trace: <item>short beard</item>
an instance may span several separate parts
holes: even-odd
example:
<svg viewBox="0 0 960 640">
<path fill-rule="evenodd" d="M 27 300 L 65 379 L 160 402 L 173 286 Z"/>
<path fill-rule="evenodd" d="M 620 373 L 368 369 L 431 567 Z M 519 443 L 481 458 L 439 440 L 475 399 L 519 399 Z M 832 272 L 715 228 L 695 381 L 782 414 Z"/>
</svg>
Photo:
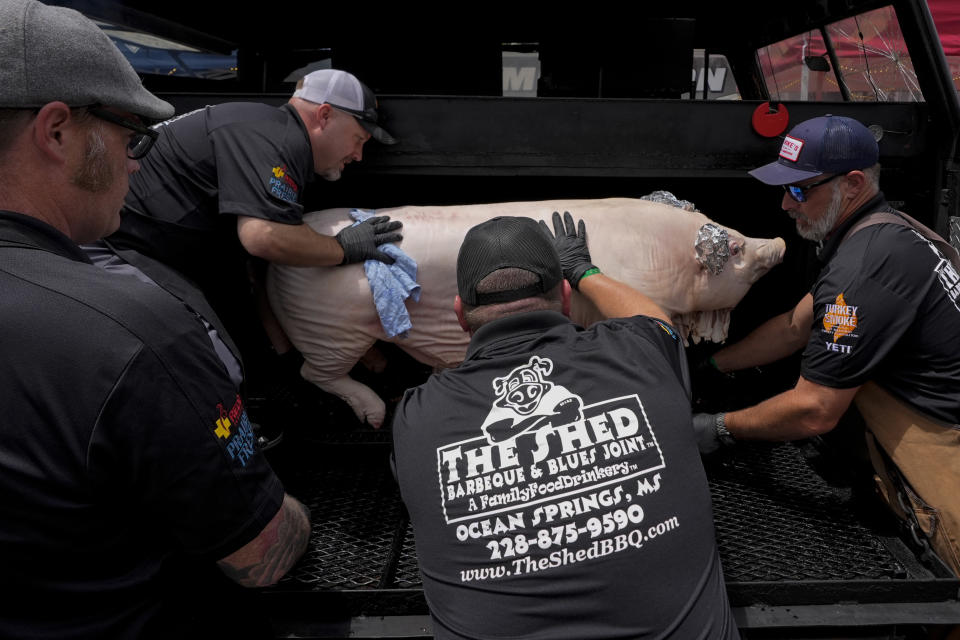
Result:
<svg viewBox="0 0 960 640">
<path fill-rule="evenodd" d="M 329 169 L 319 174 L 322 178 L 328 181 L 336 181 L 340 179 L 342 175 L 342 171 L 338 169 Z"/>
<path fill-rule="evenodd" d="M 107 156 L 106 145 L 100 132 L 96 129 L 91 129 L 88 134 L 83 163 L 73 176 L 71 182 L 76 186 L 88 192 L 99 193 L 107 190 L 113 182 L 113 174 Z"/>
<path fill-rule="evenodd" d="M 839 184 L 834 184 L 832 191 L 832 198 L 823 215 L 817 220 L 813 222 L 808 230 L 801 230 L 799 224 L 797 227 L 797 233 L 803 238 L 809 240 L 818 242 L 822 240 L 832 231 L 841 212 L 843 197 Z"/>
</svg>

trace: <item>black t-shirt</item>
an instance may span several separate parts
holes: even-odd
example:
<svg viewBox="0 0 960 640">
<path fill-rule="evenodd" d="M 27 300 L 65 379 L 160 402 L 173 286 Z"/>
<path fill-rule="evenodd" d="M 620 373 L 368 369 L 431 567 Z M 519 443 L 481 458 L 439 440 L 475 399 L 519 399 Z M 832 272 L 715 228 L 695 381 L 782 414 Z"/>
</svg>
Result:
<svg viewBox="0 0 960 640">
<path fill-rule="evenodd" d="M 117 277 L 89 263 L 77 246 L 53 228 L 25 216 L 0 211 L 0 389 L 0 568 L 10 593 L 0 600 L 0 637 L 61 638 L 133 638 L 156 623 L 164 596 L 157 584 L 166 561 L 189 555 L 208 563 L 223 558 L 253 539 L 280 509 L 284 489 L 257 448 L 246 411 L 199 321 L 168 293 L 132 278 Z"/>
<path fill-rule="evenodd" d="M 193 111 L 158 125 L 159 137 L 153 149 L 141 162 L 141 169 L 132 175 L 121 227 L 109 240 L 118 246 L 135 249 L 175 268 L 196 282 L 202 282 L 205 273 L 227 261 L 234 263 L 243 254 L 236 235 L 237 215 L 249 216 L 287 224 L 302 224 L 302 190 L 314 177 L 312 152 L 308 134 L 296 110 L 287 104 L 279 108 L 259 103 L 226 103 Z"/>
<path fill-rule="evenodd" d="M 814 299 L 814 324 L 803 357 L 801 374 L 808 380 L 831 388 L 850 388 L 872 380 L 927 415 L 956 425 L 960 420 L 960 277 L 949 261 L 928 240 L 908 226 L 884 223 L 864 227 L 838 245 L 847 228 L 867 213 L 888 208 L 881 195 L 855 214 L 825 247 L 824 258 L 829 260 L 811 291 Z"/>
<path fill-rule="evenodd" d="M 397 478 L 412 521 L 425 594 L 433 616 L 436 638 L 664 638 L 738 638 L 725 591 L 714 535 L 710 495 L 691 426 L 686 366 L 681 345 L 671 327 L 647 317 L 604 321 L 584 331 L 556 312 L 531 312 L 497 320 L 476 331 L 463 364 L 406 393 L 393 422 Z"/>
</svg>

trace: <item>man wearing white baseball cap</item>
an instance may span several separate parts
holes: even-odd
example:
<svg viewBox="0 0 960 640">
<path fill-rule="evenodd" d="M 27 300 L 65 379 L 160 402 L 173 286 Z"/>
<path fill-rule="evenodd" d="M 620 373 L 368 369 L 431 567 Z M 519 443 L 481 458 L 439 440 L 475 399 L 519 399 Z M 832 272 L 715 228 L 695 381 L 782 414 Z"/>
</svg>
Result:
<svg viewBox="0 0 960 640">
<path fill-rule="evenodd" d="M 879 189 L 879 146 L 871 130 L 852 118 L 828 115 L 801 122 L 784 138 L 778 159 L 749 173 L 764 183 L 783 187 L 782 207 L 795 221 L 799 236 L 822 243 L 818 255 L 824 265 L 816 283 L 795 308 L 766 322 L 741 341 L 717 351 L 711 360 L 716 368 L 725 372 L 766 364 L 803 349 L 800 377 L 794 388 L 753 407 L 727 413 L 694 415 L 694 424 L 704 454 L 741 439 L 794 440 L 830 432 L 854 400 L 866 424 L 868 450 L 876 472 L 879 492 L 918 540 L 923 540 L 960 576 L 960 431 L 960 258 L 948 243 L 912 218 L 892 208 Z"/>
<path fill-rule="evenodd" d="M 362 159 L 363 145 L 371 138 L 388 145 L 397 141 L 380 126 L 376 99 L 372 91 L 349 72 L 323 68 L 302 78 L 289 102 L 279 107 L 253 102 L 233 102 L 210 106 L 179 116 L 157 126 L 158 139 L 154 151 L 131 181 L 119 229 L 99 246 L 86 247 L 94 262 L 121 271 L 132 267 L 156 282 L 164 279 L 156 264 L 171 268 L 195 284 L 218 317 L 203 316 L 216 327 L 234 355 L 242 354 L 248 389 L 268 397 L 261 387 L 270 387 L 282 374 L 294 375 L 300 363 L 262 296 L 251 293 L 251 272 L 259 292 L 267 262 L 299 266 L 332 266 L 375 260 L 392 263 L 393 259 L 379 249 L 379 245 L 400 240 L 400 222 L 378 215 L 329 237 L 302 223 L 304 195 L 317 174 L 327 180 L 337 180 L 346 165 Z M 267 434 L 262 441 L 277 441 L 278 428 L 257 417 Z M 287 352 L 286 360 L 275 356 Z"/>
<path fill-rule="evenodd" d="M 306 508 L 286 493 L 256 444 L 244 405 L 193 308 L 161 288 L 132 278 L 118 277 L 90 263 L 78 243 L 94 241 L 117 228 L 130 174 L 135 174 L 157 136 L 145 123 L 172 115 L 173 108 L 144 89 L 135 71 L 100 28 L 76 11 L 27 0 L 0 0 L 0 261 L 0 568 L 7 591 L 0 601 L 0 638 L 187 638 L 197 605 L 181 593 L 204 583 L 202 612 L 215 612 L 228 593 L 232 606 L 245 593 L 217 572 L 248 588 L 276 583 L 305 550 L 311 526 Z M 218 619 L 218 631 L 230 636 L 229 620 Z M 216 581 L 199 581 L 210 572 Z"/>
</svg>

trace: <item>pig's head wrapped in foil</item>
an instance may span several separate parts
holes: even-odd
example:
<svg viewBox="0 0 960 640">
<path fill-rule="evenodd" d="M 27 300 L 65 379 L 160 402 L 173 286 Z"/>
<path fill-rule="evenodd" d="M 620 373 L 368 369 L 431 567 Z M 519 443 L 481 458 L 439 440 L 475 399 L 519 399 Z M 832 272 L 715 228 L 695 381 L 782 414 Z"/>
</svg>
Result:
<svg viewBox="0 0 960 640">
<path fill-rule="evenodd" d="M 698 262 L 709 270 L 712 274 L 717 275 L 723 271 L 724 266 L 730 257 L 729 240 L 727 230 L 712 223 L 707 223 L 700 227 L 695 245 L 696 249 Z"/>
</svg>

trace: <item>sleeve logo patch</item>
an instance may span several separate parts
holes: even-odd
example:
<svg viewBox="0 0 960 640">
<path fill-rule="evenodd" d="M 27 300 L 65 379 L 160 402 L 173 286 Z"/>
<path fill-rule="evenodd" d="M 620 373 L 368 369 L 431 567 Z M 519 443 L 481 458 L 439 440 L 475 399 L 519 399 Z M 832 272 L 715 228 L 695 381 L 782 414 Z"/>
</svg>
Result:
<svg viewBox="0 0 960 640">
<path fill-rule="evenodd" d="M 299 187 L 290 176 L 286 165 L 272 167 L 271 174 L 269 181 L 269 186 L 271 194 L 282 200 L 296 204 L 299 192 Z"/>
<path fill-rule="evenodd" d="M 942 258 L 935 269 L 939 280 L 949 299 L 953 301 L 954 305 L 960 310 L 960 275 L 954 267 L 951 262 Z"/>
<path fill-rule="evenodd" d="M 658 320 L 653 321 L 665 332 L 672 337 L 674 341 L 679 341 L 679 338 L 672 328 L 662 322 Z"/>
<path fill-rule="evenodd" d="M 846 336 L 857 337 L 855 330 L 858 324 L 857 312 L 860 307 L 848 305 L 842 292 L 836 298 L 834 304 L 826 304 L 823 320 L 823 332 L 831 336 L 833 340 L 825 342 L 827 350 L 843 353 L 851 353 L 852 346 L 838 344 L 838 340 Z"/>
<path fill-rule="evenodd" d="M 800 153 L 804 144 L 802 140 L 788 136 L 786 136 L 780 150 L 779 156 L 793 162 L 797 161 Z"/>
<path fill-rule="evenodd" d="M 256 453 L 255 438 L 251 424 L 243 407 L 242 400 L 238 394 L 232 407 L 228 411 L 222 403 L 218 403 L 217 408 L 220 417 L 215 420 L 214 434 L 219 438 L 226 441 L 226 449 L 232 460 L 244 467 L 249 459 Z"/>
</svg>

